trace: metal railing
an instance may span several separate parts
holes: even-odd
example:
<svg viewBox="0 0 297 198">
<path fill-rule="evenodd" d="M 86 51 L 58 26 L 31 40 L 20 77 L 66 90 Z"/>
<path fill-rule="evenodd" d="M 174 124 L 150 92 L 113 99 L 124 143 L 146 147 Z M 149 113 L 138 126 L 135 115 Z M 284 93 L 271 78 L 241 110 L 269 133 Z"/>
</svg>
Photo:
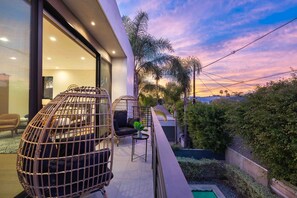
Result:
<svg viewBox="0 0 297 198">
<path fill-rule="evenodd" d="M 151 112 L 150 107 L 146 107 L 142 106 L 141 108 L 140 106 L 140 116 L 142 124 L 146 127 L 151 127 Z"/>
<path fill-rule="evenodd" d="M 193 197 L 189 186 L 180 167 L 174 154 L 168 141 L 157 117 L 152 107 L 151 109 L 152 119 L 151 135 L 152 139 L 152 157 L 153 179 L 154 193 L 154 197 L 159 198 L 178 198 L 182 197 L 184 198 Z"/>
</svg>

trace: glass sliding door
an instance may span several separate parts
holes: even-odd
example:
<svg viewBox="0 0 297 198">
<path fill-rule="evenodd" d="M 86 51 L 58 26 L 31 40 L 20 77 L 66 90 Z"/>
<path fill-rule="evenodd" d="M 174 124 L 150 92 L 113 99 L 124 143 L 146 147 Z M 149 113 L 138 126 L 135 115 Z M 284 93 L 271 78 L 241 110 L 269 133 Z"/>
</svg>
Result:
<svg viewBox="0 0 297 198">
<path fill-rule="evenodd" d="M 77 86 L 95 86 L 96 82 L 95 80 L 96 78 L 96 60 L 95 55 L 91 53 L 79 43 L 77 42 L 49 19 L 45 15 L 43 22 L 43 83 L 43 105 L 44 105 L 58 94 L 70 88 Z"/>
<path fill-rule="evenodd" d="M 17 0 L 2 0 L 0 8 L 0 114 L 19 114 L 21 121 L 18 128 L 25 128 L 27 117 L 29 110 L 29 61 L 30 39 L 30 12 L 31 6 L 27 1 Z M 0 140 L 4 136 L 11 136 L 10 131 L 2 131 L 0 134 Z"/>
</svg>

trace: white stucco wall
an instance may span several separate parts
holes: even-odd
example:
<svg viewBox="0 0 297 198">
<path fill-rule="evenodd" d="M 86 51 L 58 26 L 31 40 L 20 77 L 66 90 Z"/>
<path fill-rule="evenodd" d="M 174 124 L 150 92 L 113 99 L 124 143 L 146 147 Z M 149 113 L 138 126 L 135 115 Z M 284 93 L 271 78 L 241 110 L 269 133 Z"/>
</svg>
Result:
<svg viewBox="0 0 297 198">
<path fill-rule="evenodd" d="M 127 95 L 127 86 L 125 86 L 126 84 L 127 72 L 127 68 L 122 66 L 125 65 L 126 65 L 126 59 L 122 58 L 115 58 L 113 59 L 112 60 L 112 96 L 111 101 L 113 101 L 117 98 L 123 95 Z"/>
<path fill-rule="evenodd" d="M 116 36 L 127 58 L 113 58 L 112 61 L 112 101 L 118 97 L 122 95 L 133 95 L 134 77 L 134 58 L 132 49 L 122 22 L 119 10 L 117 4 L 115 0 L 98 0 L 99 5 L 100 5 Z M 122 87 L 126 84 L 126 88 Z"/>
</svg>

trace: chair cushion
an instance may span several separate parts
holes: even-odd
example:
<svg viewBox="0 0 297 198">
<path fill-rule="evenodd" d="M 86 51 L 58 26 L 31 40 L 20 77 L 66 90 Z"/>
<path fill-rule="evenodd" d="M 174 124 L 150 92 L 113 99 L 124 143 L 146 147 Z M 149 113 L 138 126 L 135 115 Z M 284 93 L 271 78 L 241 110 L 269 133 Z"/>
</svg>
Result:
<svg viewBox="0 0 297 198">
<path fill-rule="evenodd" d="M 121 128 L 117 131 L 115 131 L 117 136 L 122 136 L 131 135 L 137 132 L 137 130 L 133 128 L 128 127 L 124 127 L 122 128 Z"/>
<path fill-rule="evenodd" d="M 115 111 L 114 114 L 114 119 L 116 119 L 118 123 L 118 125 L 121 129 L 121 127 L 126 127 L 127 125 L 127 111 Z"/>
<path fill-rule="evenodd" d="M 114 126 L 114 130 L 117 131 L 119 130 L 119 126 L 117 120 L 115 118 L 113 121 Z"/>
<path fill-rule="evenodd" d="M 40 177 L 43 183 L 49 190 L 47 195 L 48 197 L 50 192 L 53 197 L 68 196 L 77 193 L 85 188 L 86 189 L 91 188 L 99 184 L 104 184 L 111 179 L 113 175 L 108 167 L 110 153 L 110 149 L 103 149 L 98 153 L 93 153 L 81 156 L 62 159 L 51 161 L 51 164 L 49 168 L 50 172 L 48 175 L 44 175 L 44 177 Z M 61 185 L 57 190 L 56 185 Z"/>
<path fill-rule="evenodd" d="M 62 156 L 69 156 L 81 154 L 86 154 L 94 151 L 95 149 L 95 143 L 94 138 L 95 140 L 95 134 L 93 133 L 90 134 L 84 135 L 66 138 L 60 139 L 56 139 L 57 142 L 61 142 L 57 144 L 59 147 L 59 155 Z"/>
<path fill-rule="evenodd" d="M 0 125 L 16 125 L 17 121 L 17 119 L 4 119 L 0 120 Z"/>
<path fill-rule="evenodd" d="M 137 122 L 135 121 L 139 122 L 141 120 L 138 118 L 128 118 L 127 128 L 128 127 L 134 128 L 134 122 Z"/>
</svg>

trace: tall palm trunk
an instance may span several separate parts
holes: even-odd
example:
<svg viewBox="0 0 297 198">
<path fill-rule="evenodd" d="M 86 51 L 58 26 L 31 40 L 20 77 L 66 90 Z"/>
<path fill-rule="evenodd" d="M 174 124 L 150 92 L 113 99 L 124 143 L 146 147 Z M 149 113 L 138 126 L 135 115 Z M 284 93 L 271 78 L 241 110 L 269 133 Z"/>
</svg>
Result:
<svg viewBox="0 0 297 198">
<path fill-rule="evenodd" d="M 157 100 L 159 100 L 159 81 L 160 80 L 156 79 L 156 85 L 157 91 L 156 89 L 157 93 L 156 94 Z"/>
<path fill-rule="evenodd" d="M 139 96 L 139 85 L 137 84 L 139 84 L 138 80 L 139 82 L 138 75 L 138 74 L 135 70 L 134 72 L 134 97 L 138 98 Z"/>
<path fill-rule="evenodd" d="M 194 64 L 193 71 L 193 104 L 195 104 L 196 100 L 196 94 L 195 89 L 196 91 L 195 85 L 195 81 L 196 75 L 195 77 L 196 71 L 196 67 Z"/>
<path fill-rule="evenodd" d="M 183 122 L 184 128 L 183 126 L 184 130 L 183 128 L 184 134 L 184 147 L 187 148 L 189 147 L 189 142 L 188 144 L 189 138 L 189 137 L 187 129 L 186 113 L 187 107 L 187 90 L 184 90 L 184 120 L 183 118 L 184 124 Z"/>
</svg>

